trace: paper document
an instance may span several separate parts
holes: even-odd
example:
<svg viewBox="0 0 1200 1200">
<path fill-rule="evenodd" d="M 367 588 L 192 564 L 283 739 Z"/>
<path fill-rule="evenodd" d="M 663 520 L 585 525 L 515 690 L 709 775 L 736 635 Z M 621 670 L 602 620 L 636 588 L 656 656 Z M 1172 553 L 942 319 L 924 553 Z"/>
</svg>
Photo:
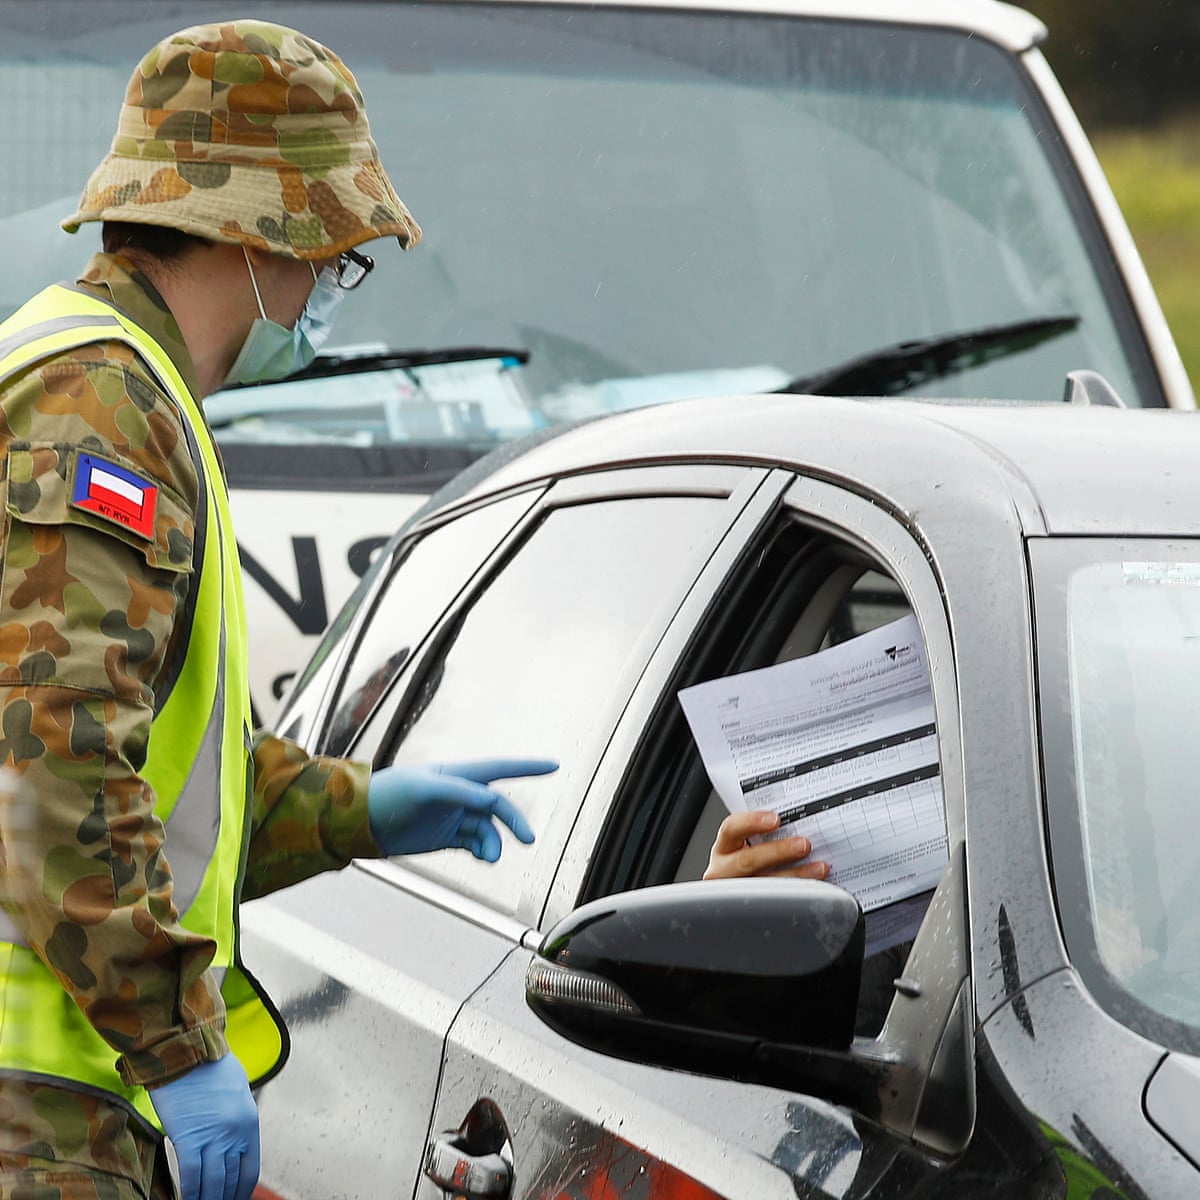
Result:
<svg viewBox="0 0 1200 1200">
<path fill-rule="evenodd" d="M 867 912 L 935 887 L 948 860 L 944 814 L 933 706 L 923 643 L 915 617 L 909 616 L 816 654 L 686 688 L 678 694 L 713 786 L 731 811 L 774 809 L 783 821 L 774 837 L 805 835 L 812 843 L 811 859 L 831 864 L 830 880 L 853 893 Z"/>
</svg>

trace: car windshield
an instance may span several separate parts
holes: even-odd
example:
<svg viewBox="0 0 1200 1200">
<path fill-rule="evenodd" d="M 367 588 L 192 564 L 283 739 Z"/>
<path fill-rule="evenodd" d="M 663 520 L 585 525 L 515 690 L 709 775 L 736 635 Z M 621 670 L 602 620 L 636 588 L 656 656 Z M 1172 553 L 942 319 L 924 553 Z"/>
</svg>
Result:
<svg viewBox="0 0 1200 1200">
<path fill-rule="evenodd" d="M 1073 960 L 1100 998 L 1113 1001 L 1119 1014 L 1134 1005 L 1187 1026 L 1200 1028 L 1200 873 L 1196 871 L 1195 847 L 1200 838 L 1200 805 L 1196 801 L 1195 740 L 1200 711 L 1200 545 L 1155 542 L 1118 544 L 1083 541 L 1068 548 L 1039 546 L 1034 562 L 1039 584 L 1040 693 L 1046 744 L 1046 777 L 1059 907 Z"/>
<path fill-rule="evenodd" d="M 896 24 L 722 12 L 535 4 L 245 3 L 238 9 L 293 25 L 333 46 L 352 65 L 362 87 L 384 164 L 426 233 L 412 253 L 375 242 L 375 272 L 345 300 L 330 351 L 358 365 L 327 376 L 223 393 L 209 407 L 224 442 L 458 443 L 479 449 L 558 421 L 698 394 L 768 392 L 885 351 L 869 390 L 1059 401 L 1069 369 L 1098 370 L 1131 405 L 1164 402 L 1124 297 L 1042 103 L 1012 54 L 967 32 Z M 1 132 L 0 228 L 10 255 L 0 290 L 0 316 L 48 281 L 73 276 L 99 239 L 93 226 L 73 238 L 57 229 L 108 144 L 135 53 L 183 25 L 228 14 L 206 0 L 69 0 L 43 5 L 0 1 L 0 62 L 18 107 Z M 942 354 L 934 367 L 887 366 L 894 348 L 915 340 L 953 346 L 965 331 L 1022 329 L 1032 321 L 1054 336 L 1002 338 L 985 354 Z"/>
</svg>

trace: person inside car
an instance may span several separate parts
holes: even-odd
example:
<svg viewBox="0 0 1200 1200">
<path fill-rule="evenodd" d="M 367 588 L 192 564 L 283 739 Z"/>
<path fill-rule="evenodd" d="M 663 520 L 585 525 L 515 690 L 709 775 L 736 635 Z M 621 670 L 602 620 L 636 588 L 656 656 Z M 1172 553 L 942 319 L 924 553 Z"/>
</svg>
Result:
<svg viewBox="0 0 1200 1200">
<path fill-rule="evenodd" d="M 131 75 L 114 141 L 64 228 L 102 221 L 104 246 L 74 283 L 47 287 L 0 327 L 0 454 L 4 460 L 0 598 L 0 900 L 0 1196 L 171 1197 L 164 1133 L 173 1145 L 183 1200 L 248 1200 L 259 1174 L 258 1121 L 249 1083 L 280 1068 L 287 1040 L 278 1015 L 239 960 L 238 902 L 359 858 L 461 847 L 490 862 L 501 853 L 500 824 L 528 843 L 534 831 L 492 781 L 555 769 L 547 760 L 506 760 L 371 771 L 368 764 L 311 758 L 287 741 L 251 731 L 240 570 L 224 477 L 200 401 L 223 385 L 279 378 L 312 361 L 346 291 L 364 280 L 374 264 L 358 247 L 377 238 L 413 247 L 421 233 L 381 166 L 354 76 L 330 49 L 285 26 L 249 20 L 191 27 L 156 44 Z"/>
</svg>

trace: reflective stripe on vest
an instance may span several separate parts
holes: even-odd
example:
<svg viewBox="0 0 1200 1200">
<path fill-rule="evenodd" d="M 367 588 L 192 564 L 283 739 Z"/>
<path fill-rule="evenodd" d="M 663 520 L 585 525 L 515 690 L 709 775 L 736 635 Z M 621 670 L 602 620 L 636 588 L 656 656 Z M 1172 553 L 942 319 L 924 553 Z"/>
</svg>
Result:
<svg viewBox="0 0 1200 1200">
<path fill-rule="evenodd" d="M 119 339 L 132 347 L 152 371 L 178 410 L 202 492 L 193 551 L 194 570 L 188 603 L 195 606 L 180 667 L 156 707 L 142 775 L 155 793 L 155 813 L 164 824 L 180 924 L 217 942 L 213 968 L 220 973 L 226 1005 L 226 1037 L 254 1082 L 266 1077 L 281 1065 L 287 1043 L 281 1020 L 240 965 L 237 952 L 237 898 L 243 862 L 248 804 L 249 700 L 241 574 L 225 482 L 206 422 L 173 362 L 144 330 L 110 305 L 68 286 L 55 284 L 38 295 L 0 326 L 0 385 L 44 359 L 85 344 Z M 11 919 L 0 922 L 0 1072 L 59 1080 L 120 1097 L 157 1128 L 158 1121 L 145 1089 L 124 1086 L 115 1068 L 116 1053 L 94 1030 L 54 976 L 30 949 Z"/>
</svg>

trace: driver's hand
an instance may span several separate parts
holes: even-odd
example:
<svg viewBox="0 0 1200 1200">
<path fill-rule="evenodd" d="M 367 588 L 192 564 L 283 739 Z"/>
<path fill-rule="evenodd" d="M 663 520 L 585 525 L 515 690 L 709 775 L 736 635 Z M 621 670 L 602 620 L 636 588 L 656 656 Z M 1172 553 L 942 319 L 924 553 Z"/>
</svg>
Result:
<svg viewBox="0 0 1200 1200">
<path fill-rule="evenodd" d="M 831 865 L 822 861 L 805 861 L 812 850 L 810 840 L 802 836 L 750 843 L 751 836 L 768 834 L 779 827 L 780 821 L 777 813 L 767 810 L 730 814 L 722 823 L 710 852 L 709 865 L 702 878 L 711 879 L 770 875 L 823 880 L 828 877 Z"/>
</svg>

